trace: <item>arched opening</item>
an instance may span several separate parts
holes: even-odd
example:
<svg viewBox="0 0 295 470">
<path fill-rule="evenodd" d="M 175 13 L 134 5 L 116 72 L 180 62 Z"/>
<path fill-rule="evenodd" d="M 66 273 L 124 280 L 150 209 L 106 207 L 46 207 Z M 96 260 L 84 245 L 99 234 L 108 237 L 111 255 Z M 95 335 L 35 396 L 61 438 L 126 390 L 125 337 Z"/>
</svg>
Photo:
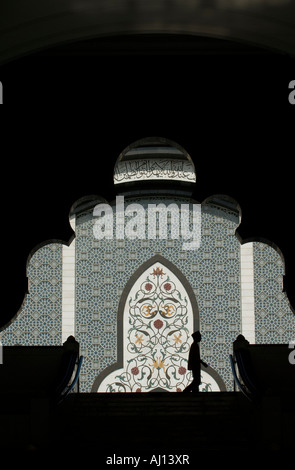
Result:
<svg viewBox="0 0 295 470">
<path fill-rule="evenodd" d="M 187 368 L 187 361 L 189 349 L 192 341 L 191 334 L 199 328 L 199 314 L 196 298 L 188 282 L 181 272 L 170 262 L 158 254 L 142 265 L 131 277 L 125 288 L 120 301 L 118 313 L 117 347 L 118 361 L 106 369 L 97 377 L 92 388 L 92 392 L 147 392 L 158 391 L 179 392 L 183 390 L 191 380 L 191 373 Z M 214 371 L 202 372 L 202 390 L 221 390 L 219 378 L 215 377 Z"/>
</svg>

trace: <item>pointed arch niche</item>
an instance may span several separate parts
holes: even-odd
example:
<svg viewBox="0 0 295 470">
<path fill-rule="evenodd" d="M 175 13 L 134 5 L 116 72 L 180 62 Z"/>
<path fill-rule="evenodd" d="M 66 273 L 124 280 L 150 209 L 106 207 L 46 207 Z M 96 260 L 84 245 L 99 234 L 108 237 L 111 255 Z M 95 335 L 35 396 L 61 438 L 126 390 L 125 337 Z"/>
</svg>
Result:
<svg viewBox="0 0 295 470">
<path fill-rule="evenodd" d="M 191 373 L 187 368 L 188 353 L 192 342 L 191 334 L 199 328 L 199 314 L 196 298 L 190 285 L 182 273 L 170 262 L 161 256 L 157 255 L 146 262 L 132 275 L 123 292 L 119 303 L 117 339 L 118 361 L 104 370 L 96 379 L 92 388 L 92 392 L 140 392 L 163 391 L 175 392 L 183 390 L 191 381 Z M 210 368 L 202 372 L 202 390 L 220 390 L 219 376 L 214 378 L 215 372 Z"/>
</svg>

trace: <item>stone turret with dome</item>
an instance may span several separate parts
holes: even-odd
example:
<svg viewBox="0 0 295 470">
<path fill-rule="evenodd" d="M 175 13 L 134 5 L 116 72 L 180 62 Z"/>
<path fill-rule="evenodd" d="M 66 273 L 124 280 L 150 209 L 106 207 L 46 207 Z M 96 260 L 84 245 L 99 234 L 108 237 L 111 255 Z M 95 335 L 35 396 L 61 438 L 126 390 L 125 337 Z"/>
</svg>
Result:
<svg viewBox="0 0 295 470">
<path fill-rule="evenodd" d="M 123 150 L 116 161 L 114 172 L 114 183 L 118 192 L 124 194 L 145 193 L 155 191 L 158 193 L 170 193 L 182 195 L 191 195 L 193 191 L 196 180 L 196 174 L 193 162 L 188 153 L 178 144 L 168 139 L 159 137 L 150 137 L 138 140 Z"/>
</svg>

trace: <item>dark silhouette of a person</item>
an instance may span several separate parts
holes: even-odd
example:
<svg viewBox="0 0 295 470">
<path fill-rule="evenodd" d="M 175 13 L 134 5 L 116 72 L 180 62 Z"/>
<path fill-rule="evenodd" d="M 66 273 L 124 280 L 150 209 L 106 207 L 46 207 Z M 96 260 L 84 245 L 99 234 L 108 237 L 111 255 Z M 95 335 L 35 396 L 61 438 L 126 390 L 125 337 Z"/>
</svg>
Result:
<svg viewBox="0 0 295 470">
<path fill-rule="evenodd" d="M 193 380 L 182 392 L 199 392 L 199 386 L 201 383 L 201 363 L 205 367 L 209 367 L 205 362 L 201 360 L 200 355 L 199 343 L 201 340 L 201 335 L 199 331 L 195 331 L 192 335 L 194 341 L 190 348 L 188 360 L 188 370 L 192 370 Z"/>
</svg>

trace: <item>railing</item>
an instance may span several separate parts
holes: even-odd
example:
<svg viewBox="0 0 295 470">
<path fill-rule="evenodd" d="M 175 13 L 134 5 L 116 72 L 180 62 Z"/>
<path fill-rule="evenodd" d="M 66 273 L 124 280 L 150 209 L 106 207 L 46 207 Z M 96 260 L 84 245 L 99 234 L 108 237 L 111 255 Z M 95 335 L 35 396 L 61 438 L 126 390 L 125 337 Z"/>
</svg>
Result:
<svg viewBox="0 0 295 470">
<path fill-rule="evenodd" d="M 244 339 L 233 342 L 233 353 L 230 357 L 230 361 L 234 382 L 247 398 L 257 402 L 261 400 L 264 395 L 282 396 L 285 393 L 290 394 L 295 394 L 295 370 L 288 358 L 289 350 L 287 344 L 250 344 Z"/>
<path fill-rule="evenodd" d="M 15 400 L 29 400 L 33 397 L 41 397 L 48 400 L 53 404 L 59 403 L 77 386 L 82 363 L 82 358 L 79 354 L 79 344 L 73 337 L 69 337 L 67 341 L 61 346 L 3 346 L 3 362 L 0 366 L 0 394 L 4 404 L 6 396 L 10 403 L 13 396 Z"/>
<path fill-rule="evenodd" d="M 236 362 L 232 355 L 230 354 L 229 356 L 231 368 L 234 380 L 234 384 L 236 384 L 238 388 L 243 394 L 245 397 L 251 401 L 252 401 L 252 399 L 251 395 L 247 389 L 244 384 L 241 383 L 237 375 L 236 368 L 235 366 Z"/>
<path fill-rule="evenodd" d="M 77 385 L 83 360 L 83 356 L 82 356 L 75 358 L 75 362 L 74 367 L 76 366 L 76 371 L 73 379 L 71 383 L 70 381 L 71 377 L 72 378 L 74 370 L 75 369 L 71 368 L 72 362 L 69 365 L 69 369 L 66 374 L 63 381 L 62 380 L 62 384 L 60 384 L 58 397 L 59 397 L 58 402 L 59 405 L 74 388 Z M 72 373 L 69 373 L 71 369 Z M 69 377 L 70 376 L 69 380 L 67 380 Z"/>
</svg>

